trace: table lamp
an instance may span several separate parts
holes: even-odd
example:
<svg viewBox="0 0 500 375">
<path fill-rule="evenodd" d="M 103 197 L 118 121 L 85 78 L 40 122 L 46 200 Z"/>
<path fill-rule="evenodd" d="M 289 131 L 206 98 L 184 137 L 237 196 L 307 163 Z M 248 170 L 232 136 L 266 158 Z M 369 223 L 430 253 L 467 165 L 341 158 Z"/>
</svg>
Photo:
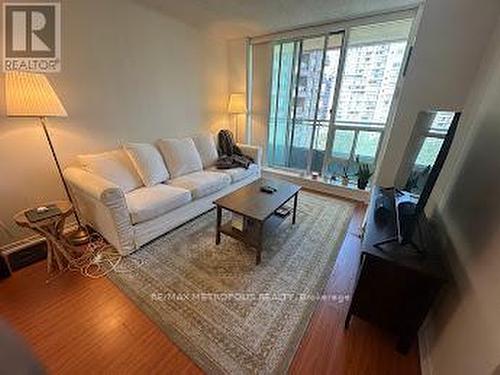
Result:
<svg viewBox="0 0 500 375">
<path fill-rule="evenodd" d="M 58 159 L 46 125 L 46 117 L 67 117 L 67 112 L 49 82 L 45 75 L 25 72 L 8 72 L 5 79 L 6 107 L 8 117 L 38 118 L 45 134 L 49 147 L 67 196 L 69 200 L 75 209 L 75 215 L 78 226 L 79 227 L 68 236 L 71 243 L 75 245 L 86 244 L 89 240 L 89 234 L 85 227 L 82 225 L 73 200 L 63 176 L 60 164 Z"/>
<path fill-rule="evenodd" d="M 235 115 L 235 133 L 236 141 L 239 142 L 239 132 L 238 115 L 246 113 L 246 99 L 244 93 L 232 93 L 229 98 L 228 109 L 228 113 Z"/>
</svg>

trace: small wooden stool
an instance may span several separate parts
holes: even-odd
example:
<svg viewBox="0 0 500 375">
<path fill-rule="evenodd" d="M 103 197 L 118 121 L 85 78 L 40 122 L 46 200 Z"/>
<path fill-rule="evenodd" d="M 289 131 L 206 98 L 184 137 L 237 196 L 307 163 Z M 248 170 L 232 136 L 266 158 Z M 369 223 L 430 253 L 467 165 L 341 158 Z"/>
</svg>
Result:
<svg viewBox="0 0 500 375">
<path fill-rule="evenodd" d="M 66 269 L 68 265 L 73 259 L 72 255 L 63 234 L 64 226 L 66 218 L 73 214 L 74 210 L 70 202 L 66 201 L 58 201 L 54 202 L 48 203 L 45 205 L 56 205 L 62 213 L 55 216 L 35 222 L 30 222 L 25 214 L 29 209 L 21 211 L 14 216 L 14 220 L 19 226 L 29 228 L 44 237 L 47 243 L 47 271 L 49 275 L 54 271 L 59 273 Z"/>
</svg>

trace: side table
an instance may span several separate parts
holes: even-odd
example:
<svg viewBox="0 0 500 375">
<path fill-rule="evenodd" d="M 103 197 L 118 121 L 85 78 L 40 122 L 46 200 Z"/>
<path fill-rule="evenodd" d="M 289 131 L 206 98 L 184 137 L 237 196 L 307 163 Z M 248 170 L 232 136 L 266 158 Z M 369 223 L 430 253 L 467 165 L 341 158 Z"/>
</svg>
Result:
<svg viewBox="0 0 500 375">
<path fill-rule="evenodd" d="M 70 202 L 66 201 L 57 201 L 46 204 L 47 206 L 51 204 L 55 205 L 60 209 L 61 213 L 55 216 L 35 222 L 30 222 L 25 214 L 29 209 L 21 211 L 14 216 L 14 220 L 19 226 L 31 229 L 45 238 L 47 243 L 47 271 L 50 275 L 54 271 L 62 272 L 73 258 L 67 246 L 66 240 L 63 234 L 65 220 L 74 212 L 73 208 Z"/>
</svg>

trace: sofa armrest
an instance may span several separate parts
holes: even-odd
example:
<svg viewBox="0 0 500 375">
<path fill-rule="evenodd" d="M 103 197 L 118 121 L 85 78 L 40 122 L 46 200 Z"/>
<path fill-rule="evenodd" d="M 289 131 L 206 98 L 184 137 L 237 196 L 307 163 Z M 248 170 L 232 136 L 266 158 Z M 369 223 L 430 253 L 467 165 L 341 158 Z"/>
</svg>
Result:
<svg viewBox="0 0 500 375">
<path fill-rule="evenodd" d="M 95 229 L 106 238 L 106 240 L 114 246 L 120 254 L 127 255 L 136 249 L 134 238 L 134 232 L 130 216 L 123 191 L 115 184 L 101 177 L 80 168 L 71 167 L 64 170 L 64 177 L 68 184 L 75 199 L 78 210 L 83 218 Z"/>
<path fill-rule="evenodd" d="M 238 148 L 239 147 L 243 154 L 248 156 L 255 160 L 253 161 L 260 166 L 261 166 L 262 162 L 262 147 L 260 146 L 256 146 L 245 144 L 237 144 Z"/>
<path fill-rule="evenodd" d="M 124 198 L 124 194 L 118 186 L 112 182 L 92 173 L 86 171 L 80 168 L 70 167 L 64 170 L 64 175 L 65 179 L 75 191 L 75 193 L 83 193 L 94 199 L 101 201 L 104 203 L 110 202 L 116 199 Z"/>
</svg>

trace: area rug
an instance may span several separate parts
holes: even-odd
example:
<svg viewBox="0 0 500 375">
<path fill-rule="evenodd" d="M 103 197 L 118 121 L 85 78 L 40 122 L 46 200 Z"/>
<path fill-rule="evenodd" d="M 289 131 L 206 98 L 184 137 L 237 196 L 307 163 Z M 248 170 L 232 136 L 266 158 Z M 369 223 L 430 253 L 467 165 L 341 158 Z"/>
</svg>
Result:
<svg viewBox="0 0 500 375">
<path fill-rule="evenodd" d="M 333 266 L 353 212 L 352 203 L 306 192 L 300 192 L 296 225 L 291 225 L 291 218 L 287 218 L 264 243 L 261 264 L 257 265 L 253 249 L 224 235 L 220 245 L 215 245 L 215 212 L 211 211 L 148 244 L 132 255 L 124 259 L 119 271 L 110 275 L 111 280 L 131 298 L 167 335 L 177 345 L 205 371 L 211 374 L 274 374 L 286 372 L 303 335 L 318 300 L 326 297 L 322 293 Z"/>
</svg>

